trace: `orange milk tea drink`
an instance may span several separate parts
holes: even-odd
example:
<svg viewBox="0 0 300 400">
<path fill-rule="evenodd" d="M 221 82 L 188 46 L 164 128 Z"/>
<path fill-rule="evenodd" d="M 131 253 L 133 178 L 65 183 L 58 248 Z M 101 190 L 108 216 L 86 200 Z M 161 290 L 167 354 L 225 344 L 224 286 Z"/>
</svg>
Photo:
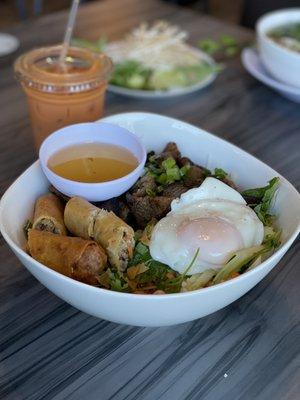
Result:
<svg viewBox="0 0 300 400">
<path fill-rule="evenodd" d="M 64 63 L 59 64 L 59 57 L 61 50 L 61 46 L 54 46 L 32 50 L 17 59 L 14 66 L 16 77 L 20 82 L 27 96 L 35 145 L 38 149 L 43 140 L 50 134 L 61 127 L 75 123 L 94 121 L 102 116 L 105 93 L 107 85 L 112 69 L 112 62 L 106 55 L 93 52 L 87 49 L 70 47 Z"/>
</svg>

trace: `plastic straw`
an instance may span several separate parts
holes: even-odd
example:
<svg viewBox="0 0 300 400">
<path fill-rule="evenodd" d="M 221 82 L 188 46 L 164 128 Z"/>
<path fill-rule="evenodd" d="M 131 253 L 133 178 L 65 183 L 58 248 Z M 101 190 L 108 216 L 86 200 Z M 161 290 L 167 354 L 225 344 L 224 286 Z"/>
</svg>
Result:
<svg viewBox="0 0 300 400">
<path fill-rule="evenodd" d="M 74 28 L 76 18 L 79 4 L 80 0 L 73 0 L 69 15 L 69 16 L 66 29 L 62 46 L 62 48 L 59 59 L 59 64 L 63 67 L 65 63 L 65 59 L 69 48 L 73 30 Z"/>
</svg>

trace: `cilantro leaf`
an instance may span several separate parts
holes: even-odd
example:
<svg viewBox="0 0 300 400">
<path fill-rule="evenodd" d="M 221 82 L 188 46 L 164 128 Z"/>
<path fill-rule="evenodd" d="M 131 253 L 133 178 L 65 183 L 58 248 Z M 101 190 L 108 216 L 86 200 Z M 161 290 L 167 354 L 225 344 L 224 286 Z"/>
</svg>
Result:
<svg viewBox="0 0 300 400">
<path fill-rule="evenodd" d="M 191 261 L 185 269 L 183 273 L 177 277 L 173 279 L 169 280 L 166 281 L 163 287 L 163 290 L 168 293 L 173 293 L 180 292 L 185 278 L 188 274 L 188 273 L 194 264 L 198 256 L 199 252 L 199 248 L 198 248 L 192 260 Z"/>
<path fill-rule="evenodd" d="M 100 275 L 98 279 L 101 286 L 105 287 L 105 288 L 120 292 L 127 292 L 129 291 L 128 286 L 128 284 L 124 278 L 120 273 L 116 271 L 112 271 L 109 267 L 107 270 Z"/>
<path fill-rule="evenodd" d="M 133 257 L 129 265 L 130 266 L 137 265 L 143 263 L 148 267 L 147 271 L 140 274 L 136 277 L 137 283 L 143 285 L 149 283 L 151 283 L 159 287 L 161 286 L 162 282 L 166 280 L 166 274 L 170 272 L 174 273 L 174 271 L 167 265 L 152 259 L 149 249 L 149 247 L 141 242 L 138 242 L 135 247 Z"/>
<path fill-rule="evenodd" d="M 127 292 L 128 290 L 128 285 L 126 281 L 115 271 L 113 272 L 111 272 L 110 281 L 110 286 L 111 290 L 117 291 L 120 292 Z"/>
<path fill-rule="evenodd" d="M 271 204 L 272 200 L 278 188 L 280 181 L 278 177 L 275 177 L 269 181 L 267 186 L 264 187 L 245 190 L 242 194 L 244 197 L 248 198 L 248 197 L 252 198 L 251 205 L 254 210 L 261 221 L 266 225 L 270 223 L 271 215 L 270 216 L 269 211 Z"/>
<path fill-rule="evenodd" d="M 171 271 L 170 267 L 164 264 L 154 260 L 149 261 L 151 262 L 146 263 L 149 269 L 139 275 L 138 275 L 137 279 L 139 283 L 143 284 L 152 282 L 153 283 L 157 285 L 158 285 L 163 281 L 166 279 L 166 274 Z"/>
<path fill-rule="evenodd" d="M 129 267 L 130 266 L 136 265 L 141 263 L 145 263 L 150 260 L 151 260 L 151 257 L 150 252 L 148 246 L 147 246 L 140 242 L 138 242 L 135 247 L 132 259 L 131 260 L 129 263 Z"/>
</svg>

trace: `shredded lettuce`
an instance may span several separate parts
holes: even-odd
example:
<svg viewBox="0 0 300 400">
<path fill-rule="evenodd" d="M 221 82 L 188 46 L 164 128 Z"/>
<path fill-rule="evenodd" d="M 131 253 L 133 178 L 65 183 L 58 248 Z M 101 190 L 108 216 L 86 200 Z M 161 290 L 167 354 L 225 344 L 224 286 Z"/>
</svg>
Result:
<svg viewBox="0 0 300 400">
<path fill-rule="evenodd" d="M 263 244 L 269 247 L 271 251 L 272 250 L 275 249 L 279 247 L 281 243 L 280 236 L 281 238 L 281 230 L 276 230 L 274 227 L 270 226 L 265 226 L 264 229 L 264 237 Z"/>
<path fill-rule="evenodd" d="M 217 274 L 213 279 L 213 283 L 216 284 L 226 281 L 233 273 L 237 273 L 246 265 L 254 260 L 263 253 L 267 251 L 265 245 L 256 246 L 240 250 L 235 253 L 232 258 Z"/>
<path fill-rule="evenodd" d="M 145 67 L 140 62 L 133 60 L 125 60 L 125 61 L 115 64 L 111 80 L 112 84 L 133 89 L 148 90 L 168 90 L 172 88 L 192 85 L 204 79 L 213 72 L 218 72 L 219 68 L 212 66 L 204 61 L 194 66 L 180 67 L 164 70 L 156 70 Z"/>
<path fill-rule="evenodd" d="M 143 66 L 138 62 L 132 60 L 128 60 L 121 63 L 115 64 L 113 72 L 110 82 L 115 85 L 129 88 L 134 89 L 146 89 L 150 75 L 151 74 L 151 70 Z"/>
<path fill-rule="evenodd" d="M 251 262 L 249 266 L 246 270 L 247 271 L 249 271 L 253 269 L 259 265 L 261 264 L 262 260 L 262 256 L 258 256 L 253 262 Z"/>
<path fill-rule="evenodd" d="M 204 287 L 210 282 L 217 273 L 217 271 L 213 269 L 208 269 L 200 273 L 192 275 L 182 282 L 181 291 L 182 292 L 184 292 L 196 290 Z"/>
<path fill-rule="evenodd" d="M 215 67 L 204 61 L 199 63 L 199 64 L 188 66 L 175 67 L 171 69 L 161 70 L 153 70 L 149 80 L 149 85 L 148 89 L 157 90 L 167 90 L 173 88 L 184 87 L 192 85 L 203 80 L 211 74 L 219 71 L 219 67 Z"/>
</svg>

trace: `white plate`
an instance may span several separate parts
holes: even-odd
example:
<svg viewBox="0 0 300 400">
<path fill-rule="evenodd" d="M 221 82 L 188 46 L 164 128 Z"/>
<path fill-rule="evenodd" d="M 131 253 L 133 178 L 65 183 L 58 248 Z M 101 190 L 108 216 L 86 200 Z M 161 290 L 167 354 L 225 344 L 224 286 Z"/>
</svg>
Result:
<svg viewBox="0 0 300 400">
<path fill-rule="evenodd" d="M 19 41 L 15 36 L 8 34 L 4 33 L 0 33 L 0 56 L 4 56 L 14 52 L 19 46 Z"/>
<path fill-rule="evenodd" d="M 45 286 L 59 297 L 80 310 L 97 317 L 120 323 L 141 326 L 160 326 L 182 323 L 202 317 L 221 309 L 239 298 L 251 289 L 271 271 L 287 251 L 300 231 L 300 196 L 294 187 L 282 177 L 280 186 L 273 210 L 278 215 L 278 224 L 282 231 L 282 245 L 271 257 L 255 268 L 239 277 L 218 285 L 191 292 L 165 295 L 142 295 L 121 293 L 93 287 L 64 276 L 39 263 L 24 252 L 22 247 L 25 241 L 22 226 L 26 219 L 32 218 L 33 209 L 36 198 L 47 191 L 49 185 L 37 161 L 23 173 L 4 194 L 0 204 L 0 230 L 12 250 L 29 271 Z M 130 130 L 142 140 L 148 150 L 161 151 L 168 141 L 175 141 L 184 155 L 188 156 L 194 161 L 209 168 L 220 167 L 230 172 L 241 187 L 247 188 L 265 185 L 268 180 L 279 174 L 275 171 L 254 157 L 229 143 L 194 126 L 175 119 L 148 113 L 126 113 L 104 118 L 103 121 L 117 124 Z"/>
<path fill-rule="evenodd" d="M 110 84 L 108 86 L 108 91 L 117 94 L 130 97 L 139 98 L 153 99 L 173 97 L 177 96 L 186 95 L 202 89 L 209 85 L 215 80 L 217 73 L 213 72 L 201 81 L 193 85 L 185 87 L 161 91 L 147 90 L 139 90 L 126 88 Z M 204 61 L 208 62 L 211 66 L 216 67 L 215 61 L 209 56 L 205 53 L 198 49 L 192 48 L 199 53 L 199 55 Z"/>
<path fill-rule="evenodd" d="M 300 102 L 300 88 L 292 87 L 288 85 L 278 81 L 270 75 L 271 74 L 267 71 L 262 62 L 257 51 L 252 48 L 245 48 L 243 51 L 241 56 L 242 62 L 247 71 L 254 77 L 263 83 L 272 88 L 283 96 L 291 100 L 296 102 Z"/>
</svg>

